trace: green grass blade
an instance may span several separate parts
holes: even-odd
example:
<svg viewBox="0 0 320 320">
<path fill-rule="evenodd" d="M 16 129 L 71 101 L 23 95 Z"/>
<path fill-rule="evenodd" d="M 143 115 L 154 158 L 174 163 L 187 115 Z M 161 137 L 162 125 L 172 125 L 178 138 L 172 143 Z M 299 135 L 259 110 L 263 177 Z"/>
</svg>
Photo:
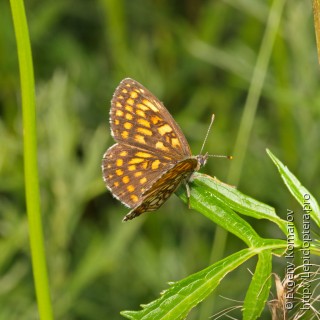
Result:
<svg viewBox="0 0 320 320">
<path fill-rule="evenodd" d="M 274 0 L 269 15 L 264 35 L 262 41 L 259 53 L 253 73 L 248 94 L 243 113 L 235 147 L 233 154 L 237 159 L 237 161 L 232 162 L 230 169 L 228 181 L 235 184 L 238 184 L 242 170 L 241 171 L 245 157 L 255 116 L 266 75 L 267 73 L 269 62 L 280 24 L 283 11 L 286 0 Z"/>
<path fill-rule="evenodd" d="M 36 127 L 35 96 L 35 90 L 31 48 L 27 22 L 25 12 L 24 5 L 22 0 L 11 0 L 11 7 L 17 45 L 20 71 L 23 116 L 24 138 L 24 160 L 26 200 L 28 216 L 31 252 L 34 279 L 40 319 L 52 320 L 53 318 L 49 289 L 43 237 L 40 206 L 39 181 L 38 177 L 37 156 Z"/>
</svg>

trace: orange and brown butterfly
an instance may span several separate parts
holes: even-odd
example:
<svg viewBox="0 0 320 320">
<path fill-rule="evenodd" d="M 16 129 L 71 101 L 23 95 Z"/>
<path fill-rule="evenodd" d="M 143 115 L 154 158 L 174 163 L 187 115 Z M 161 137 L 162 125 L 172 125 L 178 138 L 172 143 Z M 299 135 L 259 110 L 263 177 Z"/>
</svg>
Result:
<svg viewBox="0 0 320 320">
<path fill-rule="evenodd" d="M 104 154 L 102 164 L 103 178 L 107 187 L 115 197 L 132 210 L 124 217 L 124 221 L 132 219 L 145 212 L 154 211 L 158 209 L 182 183 L 186 184 L 189 197 L 188 181 L 193 172 L 198 170 L 206 163 L 208 154 L 192 156 L 189 145 L 180 128 L 163 104 L 149 91 L 135 80 L 126 77 L 116 89 L 111 102 L 110 118 L 111 134 L 117 143 L 110 147 Z"/>
</svg>

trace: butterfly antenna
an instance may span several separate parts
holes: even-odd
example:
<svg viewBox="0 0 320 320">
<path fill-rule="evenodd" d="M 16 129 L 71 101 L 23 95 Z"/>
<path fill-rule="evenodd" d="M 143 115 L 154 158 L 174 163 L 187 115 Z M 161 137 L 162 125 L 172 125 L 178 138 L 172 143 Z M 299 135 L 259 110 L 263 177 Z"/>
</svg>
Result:
<svg viewBox="0 0 320 320">
<path fill-rule="evenodd" d="M 215 116 L 216 115 L 212 114 L 211 121 L 208 128 L 205 138 L 200 151 L 200 155 L 202 154 L 203 150 L 209 134 L 215 118 Z M 232 156 L 218 155 L 207 155 L 207 157 L 218 157 L 230 159 L 230 160 L 234 158 Z"/>
<path fill-rule="evenodd" d="M 213 115 L 212 113 L 211 121 L 208 128 L 206 135 L 201 148 L 200 153 L 201 154 L 202 154 L 204 147 L 208 137 L 210 131 L 214 121 L 215 117 L 214 113 Z"/>
</svg>

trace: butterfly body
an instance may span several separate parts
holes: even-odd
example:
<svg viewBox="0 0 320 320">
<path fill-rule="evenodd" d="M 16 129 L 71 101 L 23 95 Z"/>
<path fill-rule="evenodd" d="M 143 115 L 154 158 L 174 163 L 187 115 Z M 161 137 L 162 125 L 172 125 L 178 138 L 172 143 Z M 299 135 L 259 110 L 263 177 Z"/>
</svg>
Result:
<svg viewBox="0 0 320 320">
<path fill-rule="evenodd" d="M 189 145 L 180 128 L 163 104 L 150 92 L 135 80 L 127 78 L 121 81 L 114 94 L 111 102 L 110 119 L 111 133 L 117 143 L 110 147 L 103 156 L 102 168 L 104 181 L 113 195 L 132 210 L 125 216 L 124 221 L 129 220 L 145 212 L 157 210 L 182 183 L 187 183 L 193 172 L 198 170 L 207 161 L 207 155 L 192 156 Z"/>
</svg>

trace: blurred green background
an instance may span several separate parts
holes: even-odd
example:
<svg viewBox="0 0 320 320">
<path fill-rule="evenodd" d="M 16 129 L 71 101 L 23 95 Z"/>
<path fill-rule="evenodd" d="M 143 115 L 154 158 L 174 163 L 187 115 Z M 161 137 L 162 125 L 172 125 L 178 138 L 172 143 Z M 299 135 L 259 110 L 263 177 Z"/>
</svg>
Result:
<svg viewBox="0 0 320 320">
<path fill-rule="evenodd" d="M 156 214 L 147 214 L 125 224 L 120 221 L 128 211 L 106 191 L 101 174 L 101 159 L 105 150 L 114 143 L 110 134 L 108 116 L 112 94 L 119 82 L 126 77 L 134 78 L 160 98 L 182 128 L 195 155 L 200 150 L 212 113 L 217 117 L 205 148 L 211 154 L 232 154 L 237 162 L 236 142 L 250 83 L 273 2 L 252 0 L 196 1 L 103 0 L 99 1 L 71 0 L 44 1 L 34 0 L 26 2 L 26 7 L 32 46 L 36 85 L 41 201 L 53 308 L 57 319 L 121 319 L 120 310 L 139 309 L 139 305 L 157 298 L 168 282 L 178 280 L 243 247 L 237 238 L 229 236 L 225 247 L 217 227 L 173 196 Z M 268 66 L 266 76 L 245 155 L 245 160 L 238 172 L 242 178 L 236 183 L 238 190 L 275 207 L 279 215 L 285 219 L 287 207 L 299 213 L 301 209 L 289 194 L 265 151 L 269 147 L 316 197 L 320 190 L 319 116 L 320 112 L 319 68 L 317 60 L 311 2 L 304 0 L 286 2 Z M 0 319 L 35 319 L 37 315 L 29 248 L 28 229 L 25 204 L 23 161 L 23 132 L 21 114 L 20 83 L 15 40 L 9 3 L 1 0 L 0 39 L 0 268 Z M 226 277 L 216 293 L 192 311 L 188 319 L 206 319 L 228 306 L 241 305 L 251 278 L 248 268 L 254 270 L 255 260 Z M 233 184 L 230 173 L 231 161 L 212 158 L 201 171 Z M 276 227 L 266 222 L 248 219 L 262 236 L 284 237 Z M 283 278 L 284 269 L 280 259 L 275 259 L 275 271 Z M 220 298 L 217 293 L 237 302 Z"/>
</svg>

